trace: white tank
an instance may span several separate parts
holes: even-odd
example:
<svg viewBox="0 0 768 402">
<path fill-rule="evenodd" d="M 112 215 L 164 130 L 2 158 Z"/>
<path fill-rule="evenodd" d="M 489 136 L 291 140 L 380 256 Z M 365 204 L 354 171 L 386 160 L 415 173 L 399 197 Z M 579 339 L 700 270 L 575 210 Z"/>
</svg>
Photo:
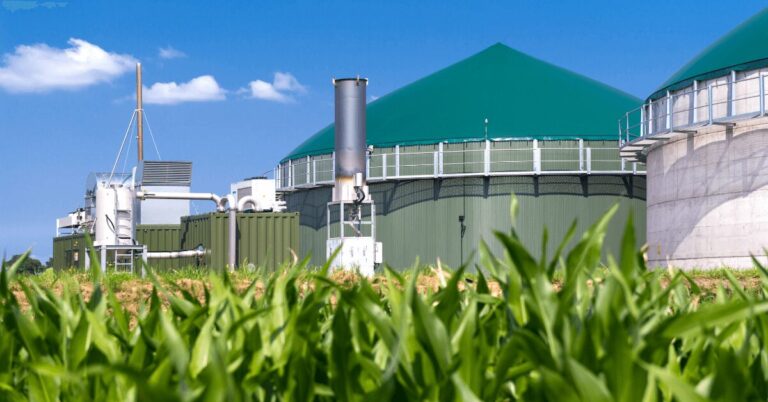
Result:
<svg viewBox="0 0 768 402">
<path fill-rule="evenodd" d="M 113 185 L 107 187 L 100 185 L 95 189 L 94 245 L 98 246 L 105 245 L 129 245 L 133 244 L 134 223 L 133 219 L 134 195 L 130 188 L 117 185 Z"/>
</svg>

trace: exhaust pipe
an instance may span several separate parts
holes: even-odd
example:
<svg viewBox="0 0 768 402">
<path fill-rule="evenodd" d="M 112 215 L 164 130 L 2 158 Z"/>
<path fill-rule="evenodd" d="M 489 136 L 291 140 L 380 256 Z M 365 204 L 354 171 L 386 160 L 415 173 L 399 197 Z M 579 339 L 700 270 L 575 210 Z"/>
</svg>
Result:
<svg viewBox="0 0 768 402">
<path fill-rule="evenodd" d="M 366 177 L 366 88 L 369 80 L 358 78 L 333 79 L 335 90 L 335 183 L 333 201 L 355 201 L 360 198 L 359 191 L 355 191 L 355 184 L 363 188 Z"/>
</svg>

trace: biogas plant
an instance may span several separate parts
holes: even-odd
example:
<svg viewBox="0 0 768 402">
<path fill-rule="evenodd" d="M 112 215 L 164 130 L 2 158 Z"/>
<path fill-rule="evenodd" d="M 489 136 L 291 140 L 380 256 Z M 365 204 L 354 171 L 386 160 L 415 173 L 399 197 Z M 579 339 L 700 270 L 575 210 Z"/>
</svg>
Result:
<svg viewBox="0 0 768 402">
<path fill-rule="evenodd" d="M 616 256 L 626 220 L 632 216 L 640 243 L 647 242 L 650 265 L 689 268 L 752 267 L 751 255 L 765 260 L 763 247 L 768 246 L 768 141 L 766 113 L 768 58 L 768 12 L 764 11 L 735 29 L 691 61 L 643 101 L 614 88 L 498 44 L 370 102 L 365 102 L 369 79 L 358 77 L 334 79 L 335 121 L 308 138 L 276 163 L 270 177 L 252 177 L 232 185 L 230 194 L 191 192 L 191 162 L 144 161 L 140 66 L 137 70 L 137 106 L 134 117 L 140 160 L 129 172 L 116 172 L 116 165 L 105 173 L 93 173 L 86 184 L 84 205 L 58 221 L 53 255 L 55 268 L 88 266 L 87 238 L 91 238 L 102 267 L 137 271 L 139 259 L 159 268 L 194 266 L 241 268 L 252 266 L 275 268 L 290 260 L 293 254 L 319 266 L 333 257 L 330 266 L 372 275 L 383 261 L 393 268 L 408 268 L 416 262 L 454 266 L 478 261 L 477 247 L 484 239 L 494 251 L 493 231 L 510 229 L 512 196 L 520 202 L 515 227 L 528 249 L 552 252 L 566 236 L 575 221 L 575 239 L 610 208 L 618 204 L 618 212 L 607 230 L 606 251 Z M 189 200 L 210 200 L 217 212 L 190 216 Z M 132 124 L 122 142 L 130 144 Z M 549 241 L 543 244 L 545 227 Z"/>
</svg>

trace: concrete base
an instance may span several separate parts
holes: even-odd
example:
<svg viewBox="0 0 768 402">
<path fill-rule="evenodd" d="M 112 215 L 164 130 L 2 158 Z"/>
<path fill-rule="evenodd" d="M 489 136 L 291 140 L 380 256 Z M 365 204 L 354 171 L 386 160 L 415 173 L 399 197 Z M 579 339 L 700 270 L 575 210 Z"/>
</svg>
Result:
<svg viewBox="0 0 768 402">
<path fill-rule="evenodd" d="M 753 268 L 751 255 L 755 255 L 762 263 L 768 263 L 764 248 L 768 247 L 768 118 L 763 117 L 739 122 L 735 127 L 715 126 L 701 128 L 698 133 L 679 135 L 650 149 L 647 161 L 647 231 L 649 266 L 654 267 L 674 266 L 687 269 L 736 268 Z"/>
</svg>

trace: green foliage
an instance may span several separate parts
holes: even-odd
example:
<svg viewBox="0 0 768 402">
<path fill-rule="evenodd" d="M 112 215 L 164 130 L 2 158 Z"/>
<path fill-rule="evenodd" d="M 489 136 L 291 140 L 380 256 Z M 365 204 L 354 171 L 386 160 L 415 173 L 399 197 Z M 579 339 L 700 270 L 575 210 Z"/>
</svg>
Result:
<svg viewBox="0 0 768 402">
<path fill-rule="evenodd" d="M 251 286 L 238 290 L 228 273 L 205 273 L 208 288 L 200 298 L 166 281 L 177 277 L 158 278 L 149 273 L 155 288 L 135 317 L 128 313 L 111 290 L 121 280 L 110 280 L 92 272 L 93 293 L 87 299 L 67 285 L 59 297 L 52 292 L 53 272 L 46 272 L 38 282 L 15 278 L 24 258 L 3 266 L 0 276 L 0 400 L 53 400 L 203 401 L 309 400 L 574 401 L 764 401 L 768 392 L 768 271 L 755 262 L 763 284 L 758 292 L 743 292 L 732 275 L 730 293 L 721 289 L 713 299 L 701 305 L 702 290 L 682 272 L 648 272 L 634 242 L 634 229 L 629 221 L 619 261 L 600 262 L 602 243 L 613 209 L 584 235 L 566 256 L 561 248 L 549 259 L 535 260 L 515 232 L 495 234 L 506 250 L 503 256 L 492 256 L 484 244 L 478 247 L 482 263 L 473 275 L 465 275 L 465 266 L 442 278 L 438 290 L 419 291 L 417 275 L 404 276 L 389 269 L 371 282 L 339 283 L 328 277 L 328 267 L 308 271 L 306 260 L 275 274 L 250 274 Z"/>
<path fill-rule="evenodd" d="M 8 260 L 8 264 L 12 264 L 20 260 L 20 264 L 18 267 L 17 273 L 22 274 L 36 274 L 42 272 L 45 268 L 42 262 L 37 259 L 29 257 L 29 254 L 18 254 L 13 256 Z"/>
</svg>

